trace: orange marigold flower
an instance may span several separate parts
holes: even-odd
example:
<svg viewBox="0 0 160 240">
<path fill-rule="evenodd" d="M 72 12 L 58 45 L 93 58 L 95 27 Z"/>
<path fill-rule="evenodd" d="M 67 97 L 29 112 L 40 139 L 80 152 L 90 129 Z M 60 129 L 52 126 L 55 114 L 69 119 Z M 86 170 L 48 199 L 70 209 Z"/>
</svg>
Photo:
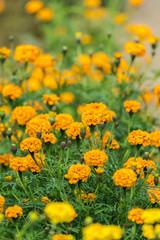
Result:
<svg viewBox="0 0 160 240">
<path fill-rule="evenodd" d="M 36 161 L 37 162 L 35 162 L 30 154 L 29 154 L 25 157 L 27 162 L 28 162 L 28 165 L 31 172 L 37 172 L 37 173 L 41 172 L 41 169 L 43 169 L 45 165 L 45 160 L 44 162 L 45 158 L 45 155 L 38 153 L 34 153 L 34 157 Z M 38 162 L 38 166 L 37 164 Z"/>
<path fill-rule="evenodd" d="M 143 145 L 143 147 L 145 147 L 149 145 L 150 145 L 150 140 L 151 138 L 149 133 L 145 131 L 143 131 L 139 129 L 137 130 L 135 130 L 130 133 L 129 132 L 128 138 L 127 138 L 130 144 L 133 145 Z"/>
<path fill-rule="evenodd" d="M 84 181 L 83 182 L 87 180 L 91 175 L 91 170 L 89 166 L 87 165 L 83 165 L 79 163 L 77 164 L 75 164 L 71 165 L 69 169 L 68 168 L 68 172 L 69 173 L 65 174 L 65 178 L 69 179 L 69 183 L 71 184 L 75 184 L 80 181 Z"/>
<path fill-rule="evenodd" d="M 150 90 L 146 90 L 142 93 L 142 97 L 145 103 L 150 103 L 152 100 L 153 96 L 151 91 Z"/>
<path fill-rule="evenodd" d="M 150 36 L 148 40 L 151 45 L 153 45 L 158 44 L 156 43 L 160 41 L 160 38 L 156 36 Z"/>
<path fill-rule="evenodd" d="M 93 8 L 91 7 L 95 8 L 93 7 L 98 7 L 102 4 L 101 0 L 84 0 L 84 4 L 86 7 Z"/>
<path fill-rule="evenodd" d="M 146 169 L 150 166 L 154 169 L 156 169 L 156 166 L 154 161 L 150 160 L 145 160 L 140 157 L 136 158 L 136 159 L 133 157 L 131 157 L 131 159 L 130 157 L 124 165 L 124 168 L 131 169 L 132 166 L 135 162 L 136 164 L 136 172 L 140 173 L 141 172 L 142 172 L 145 167 Z"/>
<path fill-rule="evenodd" d="M 47 94 L 43 95 L 43 100 L 44 104 L 47 104 L 51 106 L 52 105 L 57 104 L 60 98 L 55 94 Z"/>
<path fill-rule="evenodd" d="M 25 64 L 26 62 L 31 63 L 32 63 L 36 60 L 40 53 L 40 49 L 39 51 L 38 47 L 30 45 L 21 45 L 17 46 L 15 50 L 14 59 L 19 62 L 21 62 Z"/>
<path fill-rule="evenodd" d="M 80 132 L 82 127 L 84 127 L 85 132 L 86 130 L 85 138 L 89 138 L 90 136 L 90 130 L 88 126 L 82 126 L 84 125 L 80 122 L 74 122 L 70 124 L 66 131 L 67 136 L 73 138 L 71 139 L 76 139 L 78 137 L 80 139 L 81 139 L 81 135 Z"/>
<path fill-rule="evenodd" d="M 74 94 L 70 92 L 64 92 L 60 94 L 60 101 L 65 103 L 68 104 L 73 102 L 75 98 Z"/>
<path fill-rule="evenodd" d="M 113 178 L 114 183 L 118 186 L 125 187 L 131 187 L 135 185 L 137 179 L 137 175 L 136 174 L 133 170 L 129 169 L 121 168 L 123 169 L 118 170 L 114 173 Z"/>
<path fill-rule="evenodd" d="M 32 0 L 28 2 L 27 2 L 25 6 L 26 12 L 30 14 L 33 14 L 39 11 L 43 6 L 43 2 L 38 0 Z"/>
<path fill-rule="evenodd" d="M 54 64 L 55 63 L 53 59 L 53 56 L 49 54 L 42 54 L 40 55 L 35 59 L 34 66 L 41 68 L 45 68 L 52 67 Z"/>
<path fill-rule="evenodd" d="M 8 163 L 13 159 L 13 155 L 11 154 L 2 154 L 4 155 L 0 155 L 0 164 L 3 164 L 4 166 L 8 166 Z"/>
<path fill-rule="evenodd" d="M 141 107 L 141 103 L 134 100 L 126 100 L 123 104 L 125 108 L 126 112 L 132 113 L 136 113 Z"/>
<path fill-rule="evenodd" d="M 73 117 L 69 114 L 61 113 L 63 114 L 57 114 L 55 118 L 55 122 L 53 126 L 53 128 L 59 131 L 62 129 L 62 130 L 66 130 L 70 125 L 70 124 L 74 122 L 74 121 Z"/>
<path fill-rule="evenodd" d="M 11 50 L 5 47 L 1 48 L 0 49 L 0 59 L 2 57 L 4 59 L 8 58 L 10 54 Z"/>
<path fill-rule="evenodd" d="M 12 100 L 19 98 L 22 94 L 23 93 L 20 87 L 17 86 L 13 84 L 7 84 L 7 85 L 3 87 L 2 91 L 2 95 L 5 97 L 7 97 L 11 99 Z"/>
<path fill-rule="evenodd" d="M 21 106 L 17 107 L 12 111 L 11 120 L 14 124 L 17 123 L 18 125 L 22 125 L 22 126 L 27 124 L 28 120 L 29 121 L 36 116 L 36 112 L 34 108 L 30 106 Z"/>
<path fill-rule="evenodd" d="M 157 130 L 155 131 L 150 134 L 151 138 L 151 145 L 153 145 L 157 147 L 160 147 L 160 130 Z"/>
<path fill-rule="evenodd" d="M 119 13 L 114 17 L 114 21 L 117 25 L 124 24 L 122 23 L 126 22 L 127 18 L 128 20 L 128 15 L 125 13 Z"/>
<path fill-rule="evenodd" d="M 153 90 L 155 95 L 159 98 L 160 98 L 160 85 L 156 85 Z"/>
<path fill-rule="evenodd" d="M 81 54 L 80 56 L 79 54 L 77 61 L 78 59 L 78 63 L 80 67 L 83 74 L 87 74 L 90 70 L 91 66 L 91 57 L 89 55 L 85 54 Z"/>
<path fill-rule="evenodd" d="M 23 211 L 21 207 L 15 205 L 11 207 L 8 207 L 5 212 L 5 217 L 8 219 L 6 220 L 10 220 L 18 218 L 18 215 L 20 218 L 23 214 Z"/>
<path fill-rule="evenodd" d="M 54 74 L 49 74 L 47 73 L 43 79 L 43 82 L 44 86 L 52 90 L 58 89 L 57 88 L 58 84 L 57 86 L 57 80 L 56 82 Z"/>
<path fill-rule="evenodd" d="M 21 171 L 20 172 L 28 171 L 29 169 L 28 160 L 27 162 L 26 157 L 15 157 L 17 158 L 12 158 L 10 161 L 10 168 L 17 172 Z"/>
<path fill-rule="evenodd" d="M 55 14 L 53 10 L 49 8 L 43 8 L 39 10 L 36 15 L 36 18 L 45 22 L 50 22 L 53 18 Z"/>
<path fill-rule="evenodd" d="M 84 159 L 86 163 L 86 164 L 96 166 L 103 166 L 103 164 L 106 164 L 108 158 L 107 154 L 103 151 L 101 151 L 98 149 L 92 149 L 92 150 L 85 153 L 84 155 Z"/>
<path fill-rule="evenodd" d="M 147 191 L 149 195 L 151 203 L 153 204 L 157 202 L 158 203 L 160 203 L 160 190 L 156 189 L 148 189 Z"/>
<path fill-rule="evenodd" d="M 28 151 L 32 153 L 34 152 L 37 152 L 41 149 L 42 145 L 42 143 L 40 139 L 33 137 L 29 137 L 31 138 L 27 138 L 23 140 L 20 144 L 20 149 L 25 152 L 25 151 L 29 150 Z"/>
<path fill-rule="evenodd" d="M 130 210 L 128 215 L 128 219 L 132 221 L 132 222 L 136 222 L 136 224 L 143 224 L 144 222 L 142 217 L 143 213 L 144 210 L 140 208 L 134 208 Z"/>
<path fill-rule="evenodd" d="M 88 19 L 95 20 L 101 19 L 105 17 L 106 17 L 107 13 L 107 12 L 106 8 L 102 7 L 97 7 L 99 8 L 87 8 L 84 12 L 84 17 Z"/>
<path fill-rule="evenodd" d="M 105 53 L 101 52 L 97 52 L 99 53 L 94 53 L 92 57 L 92 63 L 97 67 L 101 69 L 102 69 L 102 71 L 106 74 L 110 74 L 111 72 L 111 61 L 108 56 Z"/>
<path fill-rule="evenodd" d="M 36 117 L 30 120 L 26 125 L 26 130 L 27 134 L 31 137 L 36 137 L 36 134 L 39 130 L 42 134 L 42 136 L 45 134 L 50 133 L 52 128 L 50 122 L 48 121 L 49 115 L 50 114 L 41 114 Z"/>
<path fill-rule="evenodd" d="M 60 86 L 67 85 L 67 86 L 70 85 L 80 82 L 81 78 L 79 74 L 78 76 L 78 74 L 73 72 L 74 71 L 68 70 L 64 70 L 60 78 L 60 73 L 58 74 L 60 79 L 59 84 Z"/>
<path fill-rule="evenodd" d="M 126 53 L 131 54 L 132 54 L 137 57 L 143 57 L 145 55 L 146 51 L 146 49 L 144 45 L 138 42 L 129 42 L 125 44 L 125 49 Z"/>
<path fill-rule="evenodd" d="M 129 32 L 133 33 L 134 35 L 138 36 L 138 38 L 142 41 L 148 38 L 152 35 L 152 30 L 147 25 L 141 24 L 129 24 L 128 28 Z"/>
<path fill-rule="evenodd" d="M 5 7 L 5 1 L 4 0 L 0 0 L 0 14 L 4 11 Z"/>
<path fill-rule="evenodd" d="M 0 214 L 3 210 L 3 208 L 5 204 L 5 199 L 1 194 L 0 197 Z"/>
<path fill-rule="evenodd" d="M 52 239 L 53 240 L 74 240 L 74 237 L 71 235 L 59 234 L 55 234 Z"/>
<path fill-rule="evenodd" d="M 45 204 L 49 203 L 51 201 L 48 197 L 44 196 L 42 198 L 42 203 Z"/>
<path fill-rule="evenodd" d="M 57 224 L 59 223 L 63 223 L 67 222 L 68 223 L 72 221 L 77 217 L 77 213 L 75 211 L 73 207 L 70 203 L 66 202 L 50 202 L 52 203 L 48 203 L 44 210 L 44 212 L 49 219 L 50 219 L 51 223 Z"/>
<path fill-rule="evenodd" d="M 144 2 L 144 0 L 129 0 L 129 2 L 131 5 L 136 7 L 142 5 Z"/>
<path fill-rule="evenodd" d="M 57 140 L 54 134 L 52 133 L 48 133 L 50 134 L 44 134 L 43 137 L 45 143 L 49 142 L 53 144 L 56 143 Z"/>
</svg>

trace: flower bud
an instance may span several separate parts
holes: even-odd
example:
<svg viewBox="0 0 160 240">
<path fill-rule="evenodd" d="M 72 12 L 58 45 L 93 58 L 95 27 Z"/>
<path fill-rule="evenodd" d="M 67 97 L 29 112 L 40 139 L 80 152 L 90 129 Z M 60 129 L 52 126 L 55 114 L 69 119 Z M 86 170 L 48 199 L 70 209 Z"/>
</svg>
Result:
<svg viewBox="0 0 160 240">
<path fill-rule="evenodd" d="M 62 52 L 64 56 L 65 56 L 68 51 L 68 50 L 67 46 L 63 46 L 62 48 Z"/>
<path fill-rule="evenodd" d="M 72 142 L 71 141 L 67 141 L 67 146 L 71 146 L 72 144 Z"/>
<path fill-rule="evenodd" d="M 37 138 L 41 139 L 42 135 L 42 132 L 41 131 L 37 131 L 36 135 L 37 137 Z"/>
<path fill-rule="evenodd" d="M 86 129 L 84 128 L 80 128 L 80 135 L 82 139 L 85 138 L 86 134 Z"/>
<path fill-rule="evenodd" d="M 14 36 L 12 35 L 10 35 L 8 39 L 11 43 L 12 42 L 14 41 Z"/>
<path fill-rule="evenodd" d="M 6 135 L 10 138 L 13 134 L 13 132 L 11 128 L 8 128 L 6 132 Z"/>
<path fill-rule="evenodd" d="M 85 223 L 84 221 L 85 225 L 86 226 L 90 225 L 93 221 L 93 218 L 89 216 L 85 218 Z"/>
<path fill-rule="evenodd" d="M 149 158 L 149 153 L 147 152 L 146 151 L 143 158 L 146 160 L 150 159 Z"/>
<path fill-rule="evenodd" d="M 120 125 L 119 124 L 118 122 L 114 122 L 116 123 L 114 124 L 116 128 Z"/>
<path fill-rule="evenodd" d="M 50 227 L 46 227 L 44 230 L 46 234 L 50 234 L 49 233 L 51 229 Z"/>
<path fill-rule="evenodd" d="M 52 126 L 55 122 L 55 118 L 54 118 L 50 116 L 48 119 Z"/>
<path fill-rule="evenodd" d="M 72 233 L 72 229 L 71 228 L 67 228 L 67 233 L 70 234 Z"/>
<path fill-rule="evenodd" d="M 9 182 L 12 180 L 12 176 L 6 176 L 5 179 L 8 183 Z"/>
<path fill-rule="evenodd" d="M 153 167 L 152 166 L 148 166 L 147 171 L 149 175 L 153 170 Z"/>
<path fill-rule="evenodd" d="M 137 177 L 137 180 L 140 176 L 140 173 L 136 173 Z"/>
<path fill-rule="evenodd" d="M 137 169 L 137 163 L 133 163 L 131 167 L 131 168 L 135 173 Z"/>
<path fill-rule="evenodd" d="M 5 113 L 4 109 L 0 109 L 0 118 L 4 119 L 5 115 Z"/>
<path fill-rule="evenodd" d="M 4 214 L 0 213 L 0 222 L 1 224 L 4 218 Z"/>
<path fill-rule="evenodd" d="M 31 223 L 32 222 L 36 222 L 37 221 L 39 217 L 37 213 L 35 212 L 30 212 L 28 216 Z"/>
<path fill-rule="evenodd" d="M 84 158 L 82 157 L 80 157 L 80 163 L 82 164 L 84 162 Z"/>
<path fill-rule="evenodd" d="M 117 120 L 117 116 L 115 115 L 114 114 L 112 118 L 114 122 L 115 121 Z"/>
<path fill-rule="evenodd" d="M 66 143 L 65 142 L 61 142 L 61 145 L 60 143 L 61 148 L 65 148 L 66 147 Z"/>
<path fill-rule="evenodd" d="M 159 175 L 157 174 L 155 174 L 154 179 L 154 183 L 157 187 L 159 183 Z"/>
<path fill-rule="evenodd" d="M 11 151 L 14 155 L 17 151 L 17 148 L 16 144 L 12 144 L 11 147 Z"/>
<path fill-rule="evenodd" d="M 102 121 L 99 125 L 99 128 L 102 129 L 105 127 L 104 121 L 103 123 Z"/>
</svg>

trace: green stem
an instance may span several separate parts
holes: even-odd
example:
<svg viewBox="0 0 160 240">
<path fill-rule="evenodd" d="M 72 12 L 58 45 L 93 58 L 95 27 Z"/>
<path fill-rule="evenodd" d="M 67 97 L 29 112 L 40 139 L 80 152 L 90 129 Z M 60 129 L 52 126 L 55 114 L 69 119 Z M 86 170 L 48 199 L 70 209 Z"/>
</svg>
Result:
<svg viewBox="0 0 160 240">
<path fill-rule="evenodd" d="M 134 225 L 132 229 L 132 233 L 131 240 L 134 240 L 135 239 L 136 231 L 136 223 L 134 223 Z"/>
</svg>

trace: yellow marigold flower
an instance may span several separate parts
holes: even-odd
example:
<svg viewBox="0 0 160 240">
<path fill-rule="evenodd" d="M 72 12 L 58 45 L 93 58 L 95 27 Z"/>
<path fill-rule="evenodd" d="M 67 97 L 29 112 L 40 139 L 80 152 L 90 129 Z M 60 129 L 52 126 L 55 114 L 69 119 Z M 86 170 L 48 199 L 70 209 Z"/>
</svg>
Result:
<svg viewBox="0 0 160 240">
<path fill-rule="evenodd" d="M 28 120 L 29 121 L 36 116 L 36 112 L 34 108 L 30 106 L 21 106 L 17 107 L 12 111 L 11 120 L 14 124 L 17 123 L 18 125 L 22 125 L 22 126 L 27 124 Z"/>
<path fill-rule="evenodd" d="M 19 62 L 26 63 L 26 62 L 31 63 L 32 63 L 36 60 L 40 53 L 40 49 L 39 51 L 38 47 L 30 45 L 20 45 L 18 46 L 17 46 L 15 50 L 14 59 Z"/>
<path fill-rule="evenodd" d="M 109 134 L 112 134 L 108 131 L 104 133 L 102 141 L 103 141 L 103 146 L 101 147 L 106 147 L 104 148 L 108 147 L 108 144 L 110 144 L 109 147 L 109 149 L 113 149 L 118 150 L 120 147 L 117 141 Z M 97 136 L 98 138 L 98 135 Z"/>
<path fill-rule="evenodd" d="M 10 220 L 18 218 L 18 215 L 20 218 L 23 214 L 23 211 L 21 207 L 15 205 L 11 207 L 8 207 L 5 212 L 5 217 L 8 219 L 6 220 Z"/>
<path fill-rule="evenodd" d="M 133 157 L 131 157 L 131 159 L 130 157 L 124 165 L 124 168 L 131 169 L 132 165 L 134 164 L 132 163 L 136 163 L 136 172 L 140 173 L 141 172 L 142 172 L 145 167 L 146 169 L 150 166 L 154 169 L 156 169 L 156 166 L 154 161 L 150 160 L 145 160 L 140 157 L 137 157 L 136 159 Z"/>
<path fill-rule="evenodd" d="M 117 14 L 114 18 L 114 22 L 118 25 L 123 24 L 125 22 L 127 22 L 125 21 L 129 18 L 128 17 L 126 13 L 121 13 Z"/>
<path fill-rule="evenodd" d="M 15 157 L 17 158 L 12 158 L 10 161 L 10 168 L 17 172 L 21 171 L 20 172 L 28 171 L 29 169 L 28 160 L 27 162 L 26 157 Z"/>
<path fill-rule="evenodd" d="M 51 223 L 57 224 L 60 223 L 68 223 L 72 221 L 77 217 L 77 213 L 75 211 L 73 207 L 70 203 L 66 202 L 52 202 L 48 204 L 47 205 L 44 210 L 44 212 L 49 219 L 50 219 Z"/>
<path fill-rule="evenodd" d="M 49 142 L 53 144 L 56 143 L 57 139 L 53 133 L 48 133 L 50 134 L 44 134 L 43 137 L 45 143 Z"/>
<path fill-rule="evenodd" d="M 8 163 L 13 159 L 13 155 L 11 154 L 2 154 L 4 155 L 0 155 L 0 164 L 3 164 L 4 166 L 8 166 Z"/>
<path fill-rule="evenodd" d="M 49 22 L 53 19 L 55 14 L 53 10 L 49 8 L 43 8 L 39 10 L 36 15 L 36 18 L 45 22 Z"/>
<path fill-rule="evenodd" d="M 153 225 L 155 226 L 151 225 L 145 224 L 142 226 L 143 235 L 144 237 L 150 240 L 156 239 L 157 237 L 160 238 L 160 225 L 158 224 Z"/>
<path fill-rule="evenodd" d="M 12 100 L 19 98 L 22 94 L 23 93 L 20 87 L 17 86 L 13 84 L 7 84 L 7 85 L 3 87 L 2 91 L 2 95 L 5 97 L 7 97 L 11 99 Z"/>
<path fill-rule="evenodd" d="M 2 57 L 4 59 L 8 58 L 10 54 L 11 50 L 5 47 L 1 48 L 0 49 L 0 59 Z"/>
<path fill-rule="evenodd" d="M 55 118 L 55 122 L 53 126 L 53 128 L 59 131 L 62 129 L 62 130 L 66 130 L 70 125 L 70 124 L 74 122 L 74 121 L 73 117 L 69 114 L 57 114 Z"/>
<path fill-rule="evenodd" d="M 153 97 L 151 91 L 150 90 L 146 90 L 142 93 L 142 97 L 145 103 L 150 103 L 151 102 Z"/>
<path fill-rule="evenodd" d="M 74 240 L 74 237 L 71 235 L 59 234 L 55 234 L 52 239 L 53 240 Z"/>
<path fill-rule="evenodd" d="M 96 20 L 104 18 L 107 16 L 107 12 L 106 8 L 102 7 L 97 7 L 99 8 L 87 8 L 84 12 L 84 17 L 91 20 Z"/>
<path fill-rule="evenodd" d="M 130 24 L 128 27 L 129 32 L 133 33 L 135 35 L 142 41 L 148 38 L 152 35 L 152 30 L 147 25 L 141 24 Z"/>
<path fill-rule="evenodd" d="M 160 209 L 158 208 L 153 208 L 151 209 L 145 209 L 142 215 L 143 220 L 144 218 L 144 223 L 147 224 L 151 224 L 160 223 Z"/>
<path fill-rule="evenodd" d="M 103 164 L 106 164 L 108 158 L 107 154 L 103 151 L 101 151 L 98 149 L 92 149 L 92 150 L 85 153 L 84 155 L 84 159 L 86 163 L 86 164 L 96 166 L 103 166 Z"/>
<path fill-rule="evenodd" d="M 31 78 L 33 78 L 39 80 L 39 82 L 43 82 L 44 77 L 44 73 L 42 69 L 37 67 L 38 68 L 36 68 L 31 72 L 30 77 Z"/>
<path fill-rule="evenodd" d="M 42 203 L 45 204 L 49 203 L 51 201 L 48 197 L 44 196 L 42 198 Z"/>
<path fill-rule="evenodd" d="M 67 34 L 67 28 L 65 27 L 55 27 L 54 30 L 54 34 L 59 36 L 63 36 L 63 35 Z"/>
<path fill-rule="evenodd" d="M 95 8 L 93 7 L 98 7 L 102 4 L 101 0 L 84 0 L 84 4 L 86 7 L 93 8 L 91 7 Z"/>
<path fill-rule="evenodd" d="M 38 0 L 32 0 L 28 2 L 27 2 L 25 6 L 26 12 L 30 14 L 33 14 L 38 12 L 43 6 L 43 2 Z"/>
<path fill-rule="evenodd" d="M 2 105 L 1 107 L 0 105 L 0 111 L 4 111 L 6 115 L 10 113 L 11 112 L 11 108 L 10 107 L 6 105 Z"/>
<path fill-rule="evenodd" d="M 103 52 L 100 52 L 93 54 L 92 59 L 92 63 L 97 67 L 101 69 L 102 69 L 105 74 L 110 74 L 111 72 L 111 61 L 108 56 L 104 53 Z"/>
<path fill-rule="evenodd" d="M 143 224 L 143 220 L 142 215 L 144 210 L 140 208 L 133 208 L 129 211 L 128 218 L 128 219 L 132 221 L 132 222 L 136 222 L 136 224 Z"/>
<path fill-rule="evenodd" d="M 0 223 L 2 223 L 4 219 L 4 214 L 0 213 Z"/>
<path fill-rule="evenodd" d="M 29 168 L 31 172 L 37 172 L 37 173 L 41 172 L 40 166 L 42 169 L 43 169 L 45 165 L 45 160 L 44 162 L 45 158 L 45 155 L 39 153 L 35 153 L 34 156 L 34 157 L 36 160 L 36 162 L 34 161 L 30 154 L 28 154 L 25 158 L 25 159 L 27 162 Z M 38 162 L 38 166 L 37 164 Z"/>
<path fill-rule="evenodd" d="M 160 130 L 157 130 L 155 131 L 150 134 L 151 138 L 151 145 L 153 145 L 157 147 L 160 147 Z"/>
<path fill-rule="evenodd" d="M 70 124 L 66 131 L 67 136 L 73 138 L 71 139 L 76 139 L 78 137 L 80 140 L 81 138 L 80 131 L 82 126 L 83 127 L 83 124 L 80 122 L 74 122 Z M 85 126 L 84 128 L 86 131 L 86 133 L 85 138 L 89 138 L 90 136 L 90 130 L 88 126 Z"/>
<path fill-rule="evenodd" d="M 125 187 L 131 187 L 135 185 L 137 178 L 137 176 L 133 170 L 129 169 L 121 168 L 123 169 L 118 170 L 114 173 L 113 178 L 114 183 L 118 186 Z"/>
<path fill-rule="evenodd" d="M 44 86 L 52 90 L 58 89 L 57 88 L 57 82 L 56 82 L 54 74 L 49 74 L 47 73 L 43 80 L 43 82 Z"/>
<path fill-rule="evenodd" d="M 74 94 L 70 92 L 64 92 L 60 94 L 60 101 L 65 103 L 68 104 L 73 102 L 75 98 Z"/>
<path fill-rule="evenodd" d="M 27 138 L 23 140 L 20 144 L 20 149 L 25 152 L 26 151 L 28 150 L 30 153 L 31 151 L 31 153 L 40 151 L 41 147 L 42 147 L 42 143 L 40 139 L 33 137 L 29 137 L 31 138 Z"/>
<path fill-rule="evenodd" d="M 115 240 L 113 239 L 117 240 L 121 239 L 122 235 L 122 228 L 121 230 L 120 226 L 110 225 L 102 225 L 98 223 L 94 223 L 89 225 L 84 228 L 83 229 L 83 240 Z"/>
<path fill-rule="evenodd" d="M 148 40 L 151 45 L 155 45 L 156 43 L 160 41 L 160 37 L 152 36 L 150 36 Z"/>
<path fill-rule="evenodd" d="M 34 222 L 38 220 L 39 218 L 38 214 L 35 212 L 30 212 L 28 216 L 29 220 L 32 222 Z"/>
<path fill-rule="evenodd" d="M 43 68 L 54 67 L 52 66 L 56 63 L 55 62 L 52 55 L 48 54 L 42 54 L 38 56 L 35 60 L 34 65 L 36 67 Z"/>
<path fill-rule="evenodd" d="M 12 180 L 12 176 L 6 176 L 5 179 L 6 181 L 10 182 Z"/>
<path fill-rule="evenodd" d="M 133 6 L 137 7 L 143 4 L 144 2 L 144 0 L 129 0 L 129 3 Z"/>
<path fill-rule="evenodd" d="M 1 194 L 0 197 L 0 214 L 3 210 L 3 208 L 5 204 L 5 199 Z"/>
<path fill-rule="evenodd" d="M 96 168 L 95 169 L 96 173 L 99 175 L 103 174 L 104 170 L 104 168 L 100 167 Z"/>
<path fill-rule="evenodd" d="M 153 90 L 155 95 L 159 98 L 160 98 L 160 85 L 156 85 Z"/>
<path fill-rule="evenodd" d="M 158 203 L 160 203 L 160 191 L 156 189 L 148 189 L 147 191 L 149 195 L 151 203 L 153 204 L 157 202 Z"/>
<path fill-rule="evenodd" d="M 69 169 L 68 168 L 68 172 L 69 173 L 65 174 L 65 178 L 69 179 L 69 183 L 71 184 L 75 184 L 80 181 L 82 180 L 82 182 L 86 181 L 91 175 L 91 170 L 89 166 L 88 165 L 84 165 L 77 163 L 79 164 L 75 164 L 71 165 Z"/>
<path fill-rule="evenodd" d="M 139 109 L 140 111 L 141 105 L 141 103 L 134 100 L 126 100 L 123 104 L 125 108 L 126 112 L 132 113 L 136 113 Z"/>
<path fill-rule="evenodd" d="M 28 122 L 26 126 L 26 130 L 27 134 L 31 137 L 36 137 L 36 134 L 39 130 L 42 134 L 42 136 L 45 134 L 50 133 L 52 128 L 50 122 L 48 121 L 49 115 L 50 114 L 41 114 L 36 117 L 32 119 Z"/>
<path fill-rule="evenodd" d="M 126 53 L 131 54 L 132 54 L 137 57 L 143 57 L 145 55 L 146 51 L 146 49 L 144 45 L 138 42 L 129 42 L 125 44 L 125 49 Z"/>
<path fill-rule="evenodd" d="M 115 51 L 114 56 L 116 59 L 121 59 L 119 58 L 123 57 L 124 53 L 122 52 L 116 52 Z"/>
<path fill-rule="evenodd" d="M 58 102 L 60 98 L 55 94 L 47 94 L 43 95 L 43 100 L 44 104 L 47 104 L 51 106 L 58 103 Z"/>
<path fill-rule="evenodd" d="M 4 11 L 5 7 L 5 1 L 4 0 L 0 0 L 0 14 Z"/>
<path fill-rule="evenodd" d="M 149 145 L 150 145 L 150 140 L 151 138 L 149 133 L 145 131 L 143 131 L 139 129 L 137 130 L 135 130 L 130 133 L 129 132 L 128 138 L 127 138 L 130 144 L 133 145 L 143 145 L 143 147 L 145 147 Z"/>
</svg>

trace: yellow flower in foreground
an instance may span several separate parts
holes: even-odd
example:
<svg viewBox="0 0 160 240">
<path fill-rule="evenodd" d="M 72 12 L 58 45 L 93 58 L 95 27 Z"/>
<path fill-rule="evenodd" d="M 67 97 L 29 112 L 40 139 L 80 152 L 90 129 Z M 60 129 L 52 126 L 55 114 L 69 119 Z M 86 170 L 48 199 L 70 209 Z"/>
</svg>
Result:
<svg viewBox="0 0 160 240">
<path fill-rule="evenodd" d="M 148 209 L 144 210 L 143 215 L 142 213 L 143 220 L 144 218 L 144 223 L 149 224 L 151 224 L 160 223 L 160 208 L 155 208 L 151 209 Z"/>
<path fill-rule="evenodd" d="M 121 168 L 123 169 L 118 170 L 114 173 L 113 178 L 114 183 L 118 186 L 125 187 L 131 187 L 135 185 L 137 179 L 137 175 L 136 174 L 133 170 L 129 169 Z"/>
<path fill-rule="evenodd" d="M 67 202 L 52 202 L 48 204 L 47 205 L 44 210 L 44 211 L 46 215 L 50 220 L 51 222 L 55 224 L 62 223 L 68 223 L 74 220 L 77 216 L 77 214 L 74 209 L 72 205 Z"/>
<path fill-rule="evenodd" d="M 157 189 L 148 189 L 147 191 L 149 195 L 151 203 L 153 204 L 157 202 L 158 203 L 160 203 L 160 191 Z"/>
<path fill-rule="evenodd" d="M 151 240 L 155 239 L 159 239 L 160 237 L 160 225 L 158 224 L 154 225 L 156 226 L 145 224 L 144 224 L 142 228 L 143 234 L 144 237 Z"/>
<path fill-rule="evenodd" d="M 52 239 L 53 240 L 74 240 L 74 237 L 71 235 L 59 234 L 55 234 Z"/>
</svg>

